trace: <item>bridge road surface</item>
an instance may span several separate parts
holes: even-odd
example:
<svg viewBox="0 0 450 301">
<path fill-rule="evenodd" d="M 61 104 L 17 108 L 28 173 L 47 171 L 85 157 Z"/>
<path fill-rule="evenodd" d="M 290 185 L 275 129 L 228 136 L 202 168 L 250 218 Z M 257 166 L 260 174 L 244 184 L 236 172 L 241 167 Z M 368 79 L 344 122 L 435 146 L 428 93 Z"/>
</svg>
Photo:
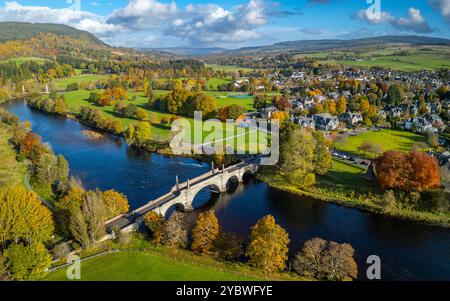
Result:
<svg viewBox="0 0 450 301">
<path fill-rule="evenodd" d="M 149 212 L 167 202 L 179 196 L 181 192 L 187 189 L 187 181 L 179 185 L 180 189 L 176 191 L 173 190 L 167 194 L 135 210 L 129 214 L 125 215 L 113 220 L 105 225 L 108 233 L 112 233 L 113 229 L 122 229 L 128 226 L 137 222 L 139 218 L 143 217 Z M 189 181 L 191 187 L 203 181 L 214 177 L 223 172 L 224 171 L 216 169 L 215 172 L 211 171 Z M 256 162 L 257 160 L 253 159 L 246 162 L 241 162 L 235 165 L 225 169 L 225 171 L 228 171 L 232 172 L 237 170 L 248 164 Z"/>
</svg>

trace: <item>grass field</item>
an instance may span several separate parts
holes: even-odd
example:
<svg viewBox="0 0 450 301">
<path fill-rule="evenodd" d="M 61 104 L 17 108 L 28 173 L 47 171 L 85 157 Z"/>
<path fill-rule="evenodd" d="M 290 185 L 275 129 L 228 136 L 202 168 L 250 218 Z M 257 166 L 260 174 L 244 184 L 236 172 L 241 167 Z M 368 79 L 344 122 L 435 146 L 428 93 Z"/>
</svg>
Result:
<svg viewBox="0 0 450 301">
<path fill-rule="evenodd" d="M 368 155 L 358 150 L 358 148 L 363 142 L 368 141 L 374 144 L 379 144 L 382 148 L 383 151 L 393 150 L 404 151 L 410 151 L 414 145 L 426 144 L 426 138 L 422 136 L 412 133 L 403 131 L 385 130 L 379 131 L 370 131 L 359 134 L 355 136 L 349 136 L 342 142 L 336 142 L 335 145 L 336 149 L 356 156 L 367 157 Z"/>
<path fill-rule="evenodd" d="M 253 69 L 242 67 L 229 65 L 223 66 L 224 65 L 210 64 L 206 64 L 206 67 L 212 68 L 215 72 L 216 71 L 235 72 L 241 70 L 248 72 L 254 71 L 253 70 Z"/>
<path fill-rule="evenodd" d="M 12 145 L 9 141 L 12 136 L 11 129 L 7 126 L 0 122 L 0 183 L 0 187 L 6 187 L 16 185 L 23 185 L 24 177 L 27 171 L 27 166 L 23 163 L 21 163 L 16 160 L 16 151 L 14 150 Z"/>
<path fill-rule="evenodd" d="M 366 170 L 362 168 L 352 165 L 348 163 L 336 160 L 333 160 L 333 168 L 322 178 L 326 182 L 331 182 L 332 184 L 345 185 L 343 186 L 357 187 L 361 188 L 363 187 L 372 186 L 374 184 L 364 178 L 363 177 L 366 172 Z"/>
<path fill-rule="evenodd" d="M 353 56 L 359 60 L 347 60 L 337 58 L 345 53 L 341 51 L 326 51 L 300 54 L 295 57 L 300 58 L 312 58 L 317 59 L 320 63 L 337 64 L 341 64 L 345 66 L 355 66 L 368 68 L 377 66 L 397 70 L 409 72 L 414 72 L 422 70 L 429 70 L 450 69 L 450 48 L 445 46 L 423 46 L 419 47 L 404 46 L 400 47 L 391 47 L 380 49 L 376 49 L 364 51 L 346 51 L 345 55 Z M 403 54 L 398 53 L 403 51 Z"/>
<path fill-rule="evenodd" d="M 52 81 L 53 86 L 54 85 L 57 90 L 62 91 L 60 90 L 65 90 L 68 84 L 73 83 L 84 83 L 95 82 L 99 80 L 106 79 L 110 76 L 106 75 L 98 74 L 100 75 L 78 75 L 71 77 L 56 79 Z"/>
<path fill-rule="evenodd" d="M 89 106 L 94 107 L 101 111 L 106 118 L 115 119 L 119 120 L 125 128 L 131 124 L 135 124 L 141 122 L 135 119 L 125 118 L 116 114 L 113 110 L 113 106 L 99 107 L 88 101 L 89 96 L 92 91 L 82 90 L 77 91 L 72 91 L 61 93 L 65 96 L 70 112 L 78 114 L 82 106 Z M 126 104 L 132 103 L 146 111 L 153 122 L 152 127 L 152 134 L 154 139 L 161 140 L 167 140 L 172 134 L 170 126 L 163 126 L 159 123 L 163 117 L 171 117 L 172 115 L 147 108 L 148 99 L 142 93 L 128 92 L 129 100 L 125 101 Z M 224 105 L 229 105 L 235 103 L 244 106 L 250 111 L 253 103 L 251 99 L 238 99 L 228 98 L 226 92 L 211 92 L 204 92 L 214 96 L 222 96 L 227 97 L 218 99 L 218 108 Z M 224 138 L 236 136 L 238 134 L 244 135 L 248 146 L 249 131 L 236 127 L 232 129 L 224 129 L 223 134 Z M 185 118 L 191 125 L 191 132 L 186 131 L 186 138 L 189 136 L 193 137 L 195 132 L 192 118 Z M 267 133 L 259 132 L 259 142 L 266 141 L 267 137 Z M 168 91 L 154 90 L 155 95 L 158 96 L 168 93 Z M 202 131 L 203 138 L 212 133 L 212 131 Z M 224 123 L 217 122 L 212 124 L 216 127 L 223 127 Z M 224 144 L 229 144 L 233 140 L 227 140 Z M 236 137 L 234 145 L 239 145 Z M 136 99 L 132 100 L 135 95 Z"/>
<path fill-rule="evenodd" d="M 241 275 L 232 271 L 220 270 L 199 265 L 194 262 L 182 262 L 168 257 L 145 252 L 125 252 L 110 254 L 83 262 L 81 266 L 81 280 L 84 281 L 252 281 L 263 280 L 260 278 Z M 66 269 L 60 269 L 48 275 L 44 280 L 51 281 L 62 281 L 67 280 L 66 275 Z"/>
</svg>

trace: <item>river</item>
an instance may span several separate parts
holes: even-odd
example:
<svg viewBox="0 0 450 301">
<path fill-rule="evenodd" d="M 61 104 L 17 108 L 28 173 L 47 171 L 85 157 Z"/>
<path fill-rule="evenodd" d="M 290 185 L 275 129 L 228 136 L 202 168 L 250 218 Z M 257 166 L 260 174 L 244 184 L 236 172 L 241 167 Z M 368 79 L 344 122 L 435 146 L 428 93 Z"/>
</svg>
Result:
<svg viewBox="0 0 450 301">
<path fill-rule="evenodd" d="M 450 229 L 423 225 L 411 222 L 369 213 L 287 193 L 272 188 L 251 178 L 246 184 L 240 184 L 231 191 L 218 195 L 205 189 L 195 198 L 196 215 L 201 210 L 214 209 L 223 230 L 234 232 L 246 239 L 253 224 L 264 215 L 272 214 L 278 223 L 286 229 L 291 239 L 290 248 L 292 256 L 300 248 L 304 241 L 316 237 L 343 243 L 350 243 L 354 248 L 359 270 L 359 280 L 366 280 L 366 258 L 371 255 L 378 255 L 382 261 L 382 280 L 450 280 Z M 29 120 L 35 132 L 42 136 L 44 142 L 49 143 L 57 154 L 62 154 L 69 162 L 72 176 L 80 178 L 86 188 L 114 189 L 127 195 L 132 208 L 136 208 L 161 195 L 167 193 L 175 183 L 175 174 L 183 181 L 198 176 L 209 170 L 209 165 L 189 158 L 169 157 L 128 148 L 122 140 L 108 135 L 97 141 L 91 141 L 81 133 L 86 128 L 76 121 L 46 114 L 28 108 L 24 102 L 16 101 L 3 106 L 11 112 L 17 114 L 22 121 Z"/>
</svg>

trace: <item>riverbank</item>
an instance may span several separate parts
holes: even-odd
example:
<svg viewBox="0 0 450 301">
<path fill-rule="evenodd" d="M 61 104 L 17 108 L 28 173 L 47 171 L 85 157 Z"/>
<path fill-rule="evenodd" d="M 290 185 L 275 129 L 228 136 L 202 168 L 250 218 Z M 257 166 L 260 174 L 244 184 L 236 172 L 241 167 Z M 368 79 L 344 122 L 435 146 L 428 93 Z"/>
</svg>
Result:
<svg viewBox="0 0 450 301">
<path fill-rule="evenodd" d="M 346 196 L 340 191 L 330 189 L 330 185 L 324 185 L 321 187 L 314 187 L 309 191 L 304 190 L 289 184 L 287 182 L 283 177 L 274 173 L 269 174 L 263 171 L 258 173 L 257 178 L 271 187 L 300 196 L 304 196 L 326 202 L 335 204 L 349 208 L 353 208 L 376 214 L 378 214 L 416 222 L 423 224 L 442 227 L 446 228 L 450 228 L 450 215 L 446 214 L 439 214 L 427 212 L 422 212 L 403 209 L 391 209 L 387 210 L 380 205 L 375 203 L 375 199 L 381 200 L 382 196 L 372 194 L 369 196 L 360 195 L 351 197 Z"/>
<path fill-rule="evenodd" d="M 286 272 L 268 274 L 240 263 L 222 262 L 206 256 L 198 256 L 187 250 L 154 245 L 143 239 L 141 235 L 133 234 L 128 242 L 122 243 L 112 241 L 106 242 L 88 251 L 78 254 L 82 260 L 81 267 L 81 281 L 208 281 L 288 281 L 311 280 Z M 43 280 L 50 281 L 67 281 L 65 266 L 48 274 Z"/>
</svg>

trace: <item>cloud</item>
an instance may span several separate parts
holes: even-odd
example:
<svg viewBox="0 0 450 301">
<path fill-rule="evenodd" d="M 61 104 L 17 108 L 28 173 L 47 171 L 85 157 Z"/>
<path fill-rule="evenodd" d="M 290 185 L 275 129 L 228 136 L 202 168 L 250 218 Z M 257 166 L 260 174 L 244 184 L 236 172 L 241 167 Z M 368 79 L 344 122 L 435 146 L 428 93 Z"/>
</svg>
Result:
<svg viewBox="0 0 450 301">
<path fill-rule="evenodd" d="M 430 5 L 434 8 L 439 11 L 446 20 L 448 22 L 450 22 L 450 0 L 429 0 Z"/>
<path fill-rule="evenodd" d="M 361 10 L 357 12 L 354 16 L 356 18 L 364 21 L 370 24 L 390 24 L 394 28 L 400 31 L 411 31 L 417 33 L 430 33 L 434 31 L 429 25 L 422 15 L 420 10 L 412 7 L 408 11 L 408 17 L 403 17 L 397 18 L 393 16 L 388 12 L 383 12 L 378 16 L 370 14 L 368 10 Z"/>
<path fill-rule="evenodd" d="M 145 29 L 165 21 L 171 20 L 176 17 L 179 11 L 175 2 L 168 3 L 164 3 L 153 0 L 130 0 L 125 8 L 115 10 L 111 16 L 107 18 L 107 23 L 118 25 L 131 29 Z"/>
<path fill-rule="evenodd" d="M 106 24 L 104 18 L 93 13 L 66 8 L 60 9 L 54 9 L 44 6 L 24 6 L 14 1 L 6 1 L 4 6 L 0 8 L 0 21 L 14 21 L 36 23 L 55 23 L 69 25 L 81 30 L 85 30 L 95 34 L 100 37 L 104 37 L 113 35 L 123 29 L 119 26 L 111 24 Z"/>
<path fill-rule="evenodd" d="M 261 36 L 254 30 L 268 23 L 268 18 L 263 1 L 252 0 L 245 4 L 236 6 L 229 11 L 220 6 L 215 4 L 190 4 L 185 9 L 171 24 L 165 31 L 165 34 L 183 39 L 191 42 L 198 43 L 233 42 L 258 39 Z"/>
</svg>

